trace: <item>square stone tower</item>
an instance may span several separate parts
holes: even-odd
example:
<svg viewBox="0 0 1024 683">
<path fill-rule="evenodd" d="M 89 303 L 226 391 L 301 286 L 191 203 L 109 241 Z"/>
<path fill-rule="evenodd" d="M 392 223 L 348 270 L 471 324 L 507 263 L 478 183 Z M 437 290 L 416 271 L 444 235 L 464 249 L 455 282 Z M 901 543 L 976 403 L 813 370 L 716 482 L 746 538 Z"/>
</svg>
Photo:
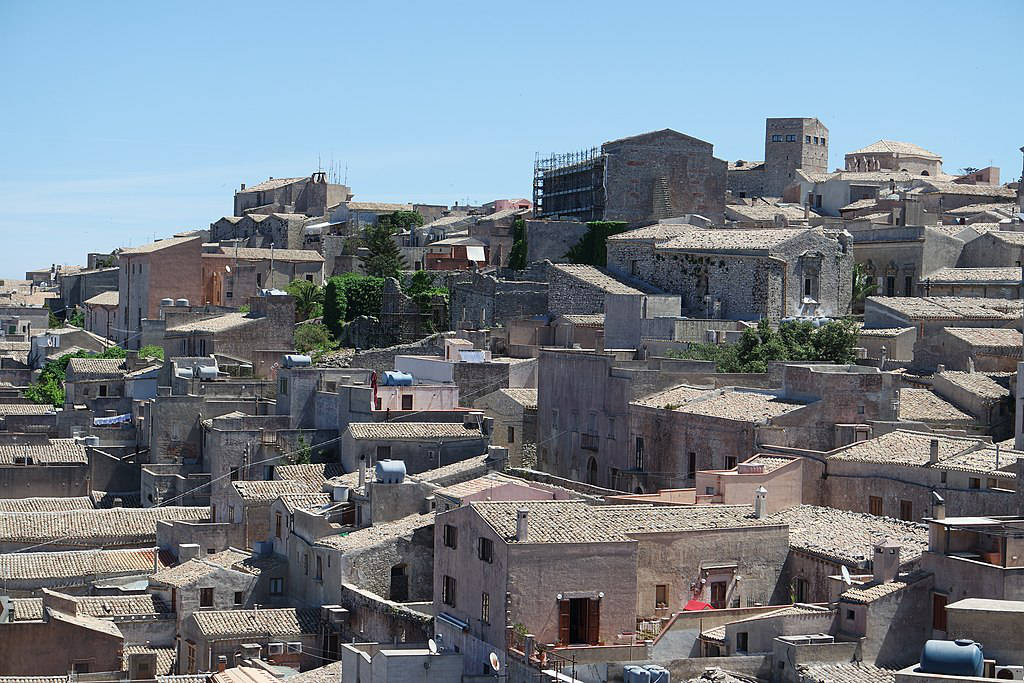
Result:
<svg viewBox="0 0 1024 683">
<path fill-rule="evenodd" d="M 795 180 L 795 170 L 800 169 L 810 172 L 825 173 L 828 169 L 828 130 L 817 118 L 766 118 L 764 169 L 764 196 L 781 197 L 785 188 Z"/>
</svg>

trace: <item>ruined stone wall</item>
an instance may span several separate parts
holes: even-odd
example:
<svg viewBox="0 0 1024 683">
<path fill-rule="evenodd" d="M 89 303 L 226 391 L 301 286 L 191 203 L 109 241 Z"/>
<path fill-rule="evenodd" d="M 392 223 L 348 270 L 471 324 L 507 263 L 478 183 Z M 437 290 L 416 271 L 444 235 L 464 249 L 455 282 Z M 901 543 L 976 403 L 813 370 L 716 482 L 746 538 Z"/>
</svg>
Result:
<svg viewBox="0 0 1024 683">
<path fill-rule="evenodd" d="M 544 314 L 547 310 L 548 285 L 543 282 L 502 280 L 489 275 L 477 273 L 465 273 L 450 280 L 450 327 L 454 330 L 466 324 L 477 327 L 490 327 L 515 318 Z"/>
</svg>

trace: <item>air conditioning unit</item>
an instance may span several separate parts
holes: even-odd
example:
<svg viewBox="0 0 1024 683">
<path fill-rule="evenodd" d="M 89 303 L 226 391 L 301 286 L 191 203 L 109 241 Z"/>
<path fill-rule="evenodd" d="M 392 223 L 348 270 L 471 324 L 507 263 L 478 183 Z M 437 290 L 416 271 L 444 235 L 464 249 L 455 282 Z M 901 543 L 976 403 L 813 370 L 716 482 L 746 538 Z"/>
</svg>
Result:
<svg viewBox="0 0 1024 683">
<path fill-rule="evenodd" d="M 278 642 L 274 643 L 268 643 L 268 653 L 270 656 L 283 654 L 285 647 L 284 643 Z"/>
<path fill-rule="evenodd" d="M 994 678 L 1001 680 L 1019 680 L 1024 681 L 1024 666 L 1012 665 L 1005 665 L 1003 666 L 996 666 L 994 672 Z"/>
</svg>

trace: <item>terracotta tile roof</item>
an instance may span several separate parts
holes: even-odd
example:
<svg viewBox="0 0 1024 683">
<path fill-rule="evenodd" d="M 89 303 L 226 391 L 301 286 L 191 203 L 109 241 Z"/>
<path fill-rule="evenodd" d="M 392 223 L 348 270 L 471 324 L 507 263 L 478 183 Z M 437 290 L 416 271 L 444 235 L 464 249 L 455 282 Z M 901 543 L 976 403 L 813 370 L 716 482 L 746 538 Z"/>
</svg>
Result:
<svg viewBox="0 0 1024 683">
<path fill-rule="evenodd" d="M 91 497 L 85 496 L 64 498 L 58 497 L 38 497 L 18 499 L 0 499 L 0 512 L 53 512 L 73 510 L 85 510 L 94 508 Z"/>
<path fill-rule="evenodd" d="M 977 372 L 972 373 L 963 371 L 942 371 L 938 376 L 980 397 L 990 399 L 1000 399 L 1010 396 L 1010 390 L 992 378 L 995 373 L 989 374 Z"/>
<path fill-rule="evenodd" d="M 882 583 L 873 581 L 857 586 L 852 587 L 843 592 L 840 597 L 840 601 L 858 604 L 869 604 L 879 599 L 897 592 L 930 575 L 930 573 L 922 571 L 916 571 L 906 574 L 901 574 L 893 581 Z"/>
<path fill-rule="evenodd" d="M 858 330 L 858 336 L 873 337 L 891 338 L 907 332 L 913 331 L 916 328 L 910 327 L 901 327 L 899 328 L 878 328 L 870 329 L 862 328 Z"/>
<path fill-rule="evenodd" d="M 124 377 L 126 366 L 125 359 L 81 358 L 70 358 L 67 368 L 68 377 L 77 380 L 119 378 Z"/>
<path fill-rule="evenodd" d="M 786 242 L 815 229 L 769 229 L 708 229 L 691 231 L 659 245 L 661 250 L 692 251 L 745 251 L 768 252 Z"/>
<path fill-rule="evenodd" d="M 1017 285 L 1021 284 L 1022 269 L 1018 267 L 1002 267 L 964 268 L 949 267 L 941 268 L 922 278 L 932 284 L 998 284 Z M 956 226 L 962 230 L 964 226 Z"/>
<path fill-rule="evenodd" d="M 156 540 L 156 521 L 164 520 L 204 521 L 209 518 L 209 509 L 204 507 L 169 507 L 96 509 L 59 512 L 22 512 L 0 515 L 0 541 L 10 543 L 42 543 L 53 541 L 59 545 L 150 544 Z"/>
<path fill-rule="evenodd" d="M 1024 336 L 1020 331 L 1010 328 L 966 328 L 946 327 L 945 332 L 965 342 L 971 346 L 993 348 L 999 348 L 1007 350 L 1019 350 L 1024 344 Z"/>
<path fill-rule="evenodd" d="M 949 320 L 964 319 L 1009 321 L 1019 319 L 1024 306 L 1019 300 L 963 297 L 889 297 L 873 296 L 868 298 L 869 302 L 878 304 L 910 319 L 929 320 Z"/>
<path fill-rule="evenodd" d="M 890 518 L 811 505 L 801 505 L 766 516 L 763 522 L 789 525 L 790 547 L 841 564 L 860 566 L 872 557 L 874 545 L 882 540 L 891 539 L 901 546 L 900 563 L 906 563 L 916 560 L 928 548 L 928 532 L 925 525 Z"/>
<path fill-rule="evenodd" d="M 39 621 L 43 619 L 43 598 L 16 598 L 11 600 L 12 612 L 11 621 Z"/>
<path fill-rule="evenodd" d="M 552 264 L 552 268 L 568 276 L 586 283 L 610 294 L 641 294 L 641 290 L 625 284 L 592 266 L 575 264 Z"/>
<path fill-rule="evenodd" d="M 997 241 L 1013 246 L 1024 246 L 1024 232 L 1010 231 L 990 231 L 985 233 Z M 961 226 L 965 228 L 972 228 L 975 226 Z"/>
<path fill-rule="evenodd" d="M 578 326 L 603 327 L 605 323 L 605 314 L 565 314 L 558 317 L 561 319 Z"/>
<path fill-rule="evenodd" d="M 321 463 L 317 464 L 279 465 L 274 468 L 274 476 L 280 480 L 295 480 L 304 482 L 311 491 L 321 490 L 326 480 L 346 474 L 339 463 Z"/>
<path fill-rule="evenodd" d="M 74 596 L 78 613 L 99 618 L 111 618 L 137 616 L 148 616 L 168 614 L 172 612 L 171 608 L 157 596 L 150 594 L 140 594 L 138 595 L 87 596 Z"/>
<path fill-rule="evenodd" d="M 941 461 L 932 467 L 939 470 L 966 472 L 980 474 L 1000 479 L 1016 479 L 1016 474 L 1012 471 L 1006 471 L 1006 468 L 1012 467 L 1018 458 L 1024 457 L 1024 453 L 1001 445 L 998 454 L 994 446 L 989 446 L 976 450 L 959 454 Z"/>
<path fill-rule="evenodd" d="M 964 216 L 971 216 L 987 212 L 1000 212 L 1017 213 L 1017 205 L 1014 203 L 1003 203 L 982 203 L 966 205 L 953 209 L 943 211 L 943 215 Z M 968 226 L 958 226 L 961 227 L 970 227 Z"/>
<path fill-rule="evenodd" d="M 108 306 L 117 306 L 119 302 L 119 292 L 115 290 L 103 292 L 87 299 L 83 302 L 85 305 Z"/>
<path fill-rule="evenodd" d="M 173 674 L 176 662 L 176 651 L 174 647 L 162 648 L 155 648 L 144 645 L 125 645 L 123 648 L 123 667 L 124 671 L 128 671 L 129 659 L 129 655 L 134 654 L 156 654 L 156 666 L 154 674 L 160 676 Z"/>
<path fill-rule="evenodd" d="M 840 208 L 839 211 L 850 211 L 864 209 L 873 207 L 877 205 L 878 201 L 877 199 L 869 198 L 867 199 L 862 199 L 854 201 Z"/>
<path fill-rule="evenodd" d="M 236 249 L 232 247 L 220 247 L 221 255 L 229 257 L 236 257 L 247 260 L 269 260 L 273 257 L 274 261 L 287 262 L 324 262 L 323 256 L 314 250 L 296 249 L 284 249 L 252 248 L 240 247 Z"/>
<path fill-rule="evenodd" d="M 1016 191 L 1009 187 L 996 185 L 973 185 L 934 180 L 921 179 L 925 187 L 914 190 L 927 195 L 929 189 L 936 193 L 990 197 L 995 197 L 1011 199 L 1016 198 Z"/>
<path fill-rule="evenodd" d="M 256 610 L 199 611 L 192 614 L 201 634 L 209 638 L 225 638 L 237 636 L 262 636 L 269 635 L 273 637 L 310 635 L 317 633 L 319 621 L 319 608 L 293 608 L 273 609 L 261 608 Z"/>
<path fill-rule="evenodd" d="M 818 683 L 895 683 L 896 670 L 877 667 L 870 664 L 851 662 L 843 663 L 799 665 L 798 669 L 803 676 L 800 680 L 811 681 Z"/>
<path fill-rule="evenodd" d="M 488 457 L 487 453 L 482 455 L 471 457 L 448 465 L 421 473 L 413 476 L 417 480 L 434 484 L 440 486 L 446 486 L 480 476 L 489 470 L 486 463 Z"/>
<path fill-rule="evenodd" d="M 502 394 L 521 406 L 525 409 L 530 410 L 537 410 L 537 389 L 521 388 L 503 388 L 498 390 Z"/>
<path fill-rule="evenodd" d="M 205 319 L 183 323 L 166 329 L 166 333 L 190 333 L 194 332 L 214 334 L 251 324 L 260 318 L 254 317 L 249 313 L 232 312 Z"/>
<path fill-rule="evenodd" d="M 490 472 L 482 476 L 435 490 L 434 495 L 442 495 L 460 501 L 465 497 L 497 487 L 516 484 L 528 489 L 530 485 L 527 481 L 506 476 L 497 472 Z"/>
<path fill-rule="evenodd" d="M 6 444 L 0 445 L 0 464 L 10 465 L 21 459 L 30 458 L 33 464 L 88 464 L 89 460 L 83 444 L 73 439 L 50 439 L 47 444 L 28 444 L 24 445 Z"/>
<path fill-rule="evenodd" d="M 316 545 L 335 549 L 344 552 L 352 552 L 388 543 L 399 537 L 409 537 L 417 530 L 434 524 L 434 514 L 415 514 L 390 522 L 379 524 L 342 534 L 323 537 L 317 540 Z"/>
<path fill-rule="evenodd" d="M 306 180 L 306 177 L 294 177 L 292 178 L 272 178 L 252 186 L 248 186 L 244 189 L 236 191 L 236 194 L 241 194 L 253 192 L 272 190 L 301 181 Z"/>
<path fill-rule="evenodd" d="M 750 422 L 763 423 L 770 419 L 803 407 L 805 404 L 783 398 L 772 393 L 752 390 L 731 389 L 719 392 L 714 392 L 699 396 L 677 408 L 681 412 L 710 417 Z"/>
<path fill-rule="evenodd" d="M 741 221 L 773 221 L 777 215 L 783 215 L 788 221 L 804 221 L 804 209 L 789 205 L 772 205 L 760 203 L 752 205 L 725 205 L 725 215 L 727 219 Z M 817 213 L 811 210 L 809 215 L 817 217 Z"/>
<path fill-rule="evenodd" d="M 656 532 L 685 531 L 697 531 L 705 529 L 750 527 L 773 524 L 754 517 L 750 506 L 715 505 L 684 506 L 608 505 L 594 507 L 576 499 L 575 501 L 476 501 L 468 503 L 506 542 L 516 544 L 517 509 L 528 510 L 528 544 L 553 543 L 597 543 L 630 541 L 638 534 Z"/>
<path fill-rule="evenodd" d="M 199 559 L 192 559 L 170 568 L 164 569 L 151 575 L 149 580 L 160 584 L 179 588 L 192 585 L 203 578 L 217 574 L 226 569 L 231 568 Z"/>
<path fill-rule="evenodd" d="M 272 501 L 282 494 L 301 493 L 319 493 L 319 491 L 311 491 L 309 487 L 305 482 L 298 480 L 246 480 L 230 482 L 232 486 L 243 500 L 255 500 Z"/>
<path fill-rule="evenodd" d="M 137 549 L 111 549 L 107 550 L 94 550 L 47 552 L 21 552 L 0 554 L 0 575 L 11 580 L 84 579 L 98 575 L 148 574 L 152 572 L 154 565 L 154 551 Z"/>
<path fill-rule="evenodd" d="M 156 252 L 168 248 L 194 241 L 201 240 L 201 235 L 195 234 L 186 236 L 169 238 L 136 247 L 130 247 L 122 249 L 120 254 L 125 255 L 146 254 Z"/>
<path fill-rule="evenodd" d="M 288 510 L 293 510 L 297 509 L 308 510 L 329 505 L 332 501 L 330 494 L 322 493 L 289 493 L 278 496 L 285 504 Z M 354 486 L 356 482 L 354 479 L 346 485 Z"/>
<path fill-rule="evenodd" d="M 763 454 L 758 454 L 751 458 L 737 465 L 738 468 L 741 465 L 752 466 L 750 465 L 762 466 L 763 472 L 767 473 L 772 472 L 782 467 L 790 464 L 798 459 L 793 458 L 772 456 Z"/>
<path fill-rule="evenodd" d="M 906 156 L 914 156 L 937 160 L 941 160 L 942 157 L 919 146 L 911 143 L 887 140 L 883 139 L 862 148 L 849 153 L 845 156 L 861 154 L 883 154 L 888 153 Z"/>
<path fill-rule="evenodd" d="M 937 434 L 904 430 L 896 430 L 881 436 L 852 444 L 838 450 L 828 457 L 828 461 L 841 460 L 854 462 L 877 463 L 912 466 L 927 466 L 930 460 L 931 444 L 933 440 L 938 441 L 939 461 L 961 453 L 979 448 L 982 443 L 979 439 L 947 436 Z"/>
<path fill-rule="evenodd" d="M 398 211 L 413 211 L 413 204 L 388 203 L 382 202 L 358 202 L 350 201 L 345 204 L 350 211 L 386 212 L 387 213 Z"/>
<path fill-rule="evenodd" d="M 337 661 L 315 669 L 312 669 L 302 673 L 288 677 L 288 683 L 339 683 L 341 676 L 341 662 Z"/>
<path fill-rule="evenodd" d="M 0 403 L 0 416 L 15 415 L 27 416 L 38 415 L 51 415 L 55 413 L 55 409 L 52 405 L 48 405 L 29 403 Z"/>
<path fill-rule="evenodd" d="M 461 423 L 402 422 L 381 422 L 377 423 L 349 423 L 348 430 L 354 438 L 360 440 L 431 440 L 435 439 L 458 440 L 479 439 L 484 437 L 477 428 L 468 429 Z"/>
<path fill-rule="evenodd" d="M 661 223 L 639 228 L 608 237 L 608 241 L 619 241 L 652 240 L 656 242 L 669 240 L 699 229 L 695 226 L 689 224 L 669 223 Z"/>
<path fill-rule="evenodd" d="M 900 393 L 899 420 L 949 423 L 953 422 L 971 425 L 975 422 L 974 417 L 963 412 L 928 389 L 901 388 Z"/>
</svg>

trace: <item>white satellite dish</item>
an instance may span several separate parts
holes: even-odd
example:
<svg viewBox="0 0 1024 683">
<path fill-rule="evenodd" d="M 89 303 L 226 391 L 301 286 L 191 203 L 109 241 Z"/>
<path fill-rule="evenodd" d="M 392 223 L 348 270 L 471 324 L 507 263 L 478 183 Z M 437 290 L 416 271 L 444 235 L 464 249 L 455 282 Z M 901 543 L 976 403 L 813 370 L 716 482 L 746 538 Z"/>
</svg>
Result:
<svg viewBox="0 0 1024 683">
<path fill-rule="evenodd" d="M 231 267 L 228 265 L 225 266 L 225 271 L 228 273 L 232 272 L 231 271 Z"/>
<path fill-rule="evenodd" d="M 431 654 L 438 654 L 438 646 L 436 642 L 433 638 L 429 638 L 427 643 L 428 649 Z"/>
<path fill-rule="evenodd" d="M 500 662 L 498 657 L 495 652 L 491 652 L 489 656 L 489 662 L 492 669 L 496 673 L 500 671 Z"/>
<path fill-rule="evenodd" d="M 845 565 L 841 565 L 841 570 L 842 578 L 844 582 L 848 586 L 852 584 L 850 573 Z"/>
</svg>

